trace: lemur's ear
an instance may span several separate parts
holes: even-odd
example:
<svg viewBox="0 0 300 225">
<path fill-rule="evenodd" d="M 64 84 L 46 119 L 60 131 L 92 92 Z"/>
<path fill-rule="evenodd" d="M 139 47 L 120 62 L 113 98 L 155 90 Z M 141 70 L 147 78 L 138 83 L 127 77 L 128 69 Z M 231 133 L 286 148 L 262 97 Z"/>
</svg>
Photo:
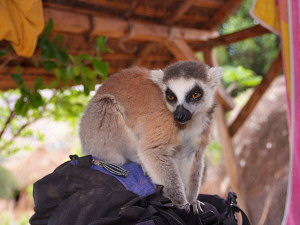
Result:
<svg viewBox="0 0 300 225">
<path fill-rule="evenodd" d="M 209 83 L 210 83 L 212 87 L 217 87 L 218 85 L 221 81 L 221 77 L 223 76 L 223 72 L 221 67 L 211 67 L 210 69 L 209 67 L 208 73 L 208 77 Z"/>
<path fill-rule="evenodd" d="M 162 89 L 163 89 L 163 78 L 164 74 L 163 70 L 159 69 L 157 70 L 151 70 L 150 73 L 150 79 L 155 83 Z"/>
</svg>

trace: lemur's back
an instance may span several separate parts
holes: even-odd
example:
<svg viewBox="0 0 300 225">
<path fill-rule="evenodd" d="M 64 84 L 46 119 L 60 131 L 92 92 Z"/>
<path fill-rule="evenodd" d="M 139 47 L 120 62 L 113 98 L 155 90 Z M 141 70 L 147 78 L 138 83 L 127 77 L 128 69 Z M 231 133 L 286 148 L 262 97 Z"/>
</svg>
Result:
<svg viewBox="0 0 300 225">
<path fill-rule="evenodd" d="M 157 85 L 153 83 L 153 81 L 149 79 L 149 70 L 143 68 L 135 67 L 133 68 L 127 69 L 113 75 L 108 79 L 98 91 L 96 95 L 110 94 L 114 96 L 118 102 L 122 105 L 125 110 L 126 122 L 128 126 L 133 127 L 136 123 L 137 120 L 147 119 L 145 116 L 149 119 L 155 117 L 155 114 L 159 113 L 164 118 L 170 117 L 173 124 L 173 118 L 171 112 L 167 108 L 165 103 L 163 100 L 163 95 L 161 91 Z"/>
<path fill-rule="evenodd" d="M 104 151 L 112 153 L 107 157 L 102 154 L 101 157 L 109 161 L 121 164 L 129 160 L 139 162 L 138 156 L 132 157 L 137 151 L 141 137 L 148 140 L 153 138 L 153 143 L 167 142 L 175 137 L 171 135 L 176 133 L 176 127 L 171 113 L 167 108 L 163 98 L 163 93 L 153 81 L 149 79 L 149 70 L 142 68 L 135 67 L 123 70 L 111 76 L 99 89 L 89 104 L 82 118 L 80 133 L 83 150 L 86 153 L 92 153 L 97 156 Z M 124 158 L 117 156 L 124 153 Z"/>
</svg>

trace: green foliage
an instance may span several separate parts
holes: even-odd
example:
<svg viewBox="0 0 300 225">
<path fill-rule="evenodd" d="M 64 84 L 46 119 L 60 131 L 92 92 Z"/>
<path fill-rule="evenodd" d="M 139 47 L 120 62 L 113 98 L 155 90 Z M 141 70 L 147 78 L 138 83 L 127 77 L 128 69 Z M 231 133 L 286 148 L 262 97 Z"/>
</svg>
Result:
<svg viewBox="0 0 300 225">
<path fill-rule="evenodd" d="M 256 75 L 254 71 L 247 69 L 242 66 L 236 66 L 238 67 L 230 66 L 223 66 L 223 70 L 224 74 L 222 78 L 222 82 L 224 87 L 232 90 L 228 91 L 229 92 L 233 93 L 233 95 L 235 95 L 239 92 L 244 90 L 249 87 L 253 87 L 259 85 L 262 80 L 262 76 L 260 76 Z"/>
<path fill-rule="evenodd" d="M 39 37 L 38 45 L 41 49 L 41 59 L 43 68 L 48 72 L 53 71 L 57 79 L 51 83 L 50 88 L 56 88 L 60 85 L 65 86 L 69 86 L 73 83 L 78 84 L 83 84 L 84 88 L 84 92 L 87 96 L 90 91 L 94 90 L 95 85 L 101 80 L 105 80 L 109 70 L 108 62 L 103 62 L 101 58 L 101 54 L 112 51 L 106 47 L 106 38 L 102 36 L 97 39 L 95 45 L 96 45 L 97 55 L 95 56 L 90 55 L 86 54 L 81 54 L 77 56 L 68 54 L 66 49 L 61 46 L 61 36 L 57 34 L 53 41 L 50 40 L 49 37 L 53 27 L 53 23 L 51 18 L 45 28 L 43 35 Z"/>
<path fill-rule="evenodd" d="M 13 199 L 18 191 L 20 190 L 20 185 L 15 178 L 12 173 L 7 170 L 3 167 L 2 167 L 0 163 L 0 198 L 5 199 Z"/>
<path fill-rule="evenodd" d="M 249 68 L 254 71 L 258 74 L 265 74 L 270 65 L 272 61 L 277 55 L 280 49 L 280 40 L 278 36 L 274 34 L 264 34 L 266 35 L 245 40 L 240 42 L 234 43 L 224 47 L 220 47 L 216 48 L 216 52 L 219 64 L 222 65 L 226 65 L 237 66 L 242 65 L 246 68 Z M 250 15 L 249 12 L 253 2 L 253 0 L 246 0 L 236 12 L 230 16 L 220 29 L 220 34 L 227 34 L 235 32 L 252 26 L 257 24 Z"/>
<path fill-rule="evenodd" d="M 34 87 L 30 88 L 24 81 L 22 77 L 22 69 L 18 66 L 17 72 L 11 75 L 12 79 L 16 82 L 17 89 L 6 92 L 0 92 L 0 102 L 6 103 L 6 107 L 0 104 L 0 155 L 6 156 L 15 153 L 20 149 L 14 144 L 16 137 L 35 137 L 42 141 L 43 135 L 39 130 L 36 134 L 28 128 L 31 124 L 44 117 L 51 117 L 57 120 L 69 121 L 74 125 L 84 109 L 89 100 L 89 93 L 95 89 L 95 85 L 100 81 L 106 79 L 109 71 L 109 67 L 108 63 L 103 61 L 101 55 L 106 52 L 112 52 L 106 45 L 106 38 L 101 36 L 96 41 L 96 55 L 83 54 L 77 55 L 71 55 L 61 44 L 61 36 L 57 35 L 53 38 L 51 34 L 53 27 L 53 22 L 51 18 L 45 27 L 43 34 L 38 38 L 38 48 L 41 52 L 39 60 L 32 58 L 36 66 L 42 65 L 46 72 L 55 74 L 55 79 L 50 83 L 45 84 L 42 77 L 38 77 L 34 83 Z M 74 84 L 83 86 L 83 88 L 71 88 Z M 0 50 L 0 56 L 7 53 L 4 50 Z M 23 146 L 25 149 L 30 147 Z"/>
</svg>

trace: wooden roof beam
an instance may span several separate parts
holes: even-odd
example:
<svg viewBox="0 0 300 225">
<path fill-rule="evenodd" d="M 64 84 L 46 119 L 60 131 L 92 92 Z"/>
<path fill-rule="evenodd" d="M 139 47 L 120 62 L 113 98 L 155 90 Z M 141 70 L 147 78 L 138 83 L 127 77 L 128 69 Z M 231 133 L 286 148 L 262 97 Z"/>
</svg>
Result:
<svg viewBox="0 0 300 225">
<path fill-rule="evenodd" d="M 215 38 L 219 35 L 217 31 L 212 31 L 196 29 L 175 27 L 160 25 L 152 23 L 147 23 L 136 21 L 132 21 L 128 22 L 124 20 L 112 18 L 98 17 L 94 17 L 93 20 L 94 27 L 92 30 L 91 35 L 97 36 L 102 35 L 106 35 L 107 37 L 120 38 L 125 37 L 123 36 L 128 35 L 128 40 L 143 41 L 160 42 L 165 40 L 169 38 L 178 39 L 183 39 L 187 41 L 206 41 L 209 39 Z"/>
<path fill-rule="evenodd" d="M 180 6 L 178 6 L 178 8 L 173 16 L 165 19 L 166 24 L 172 24 L 178 20 L 181 16 L 189 10 L 194 3 L 194 0 L 186 0 L 182 2 Z"/>
<path fill-rule="evenodd" d="M 255 89 L 255 90 L 246 104 L 241 110 L 238 115 L 229 127 L 230 135 L 234 136 L 247 119 L 265 92 L 271 84 L 272 82 L 280 72 L 282 68 L 282 61 L 281 52 L 279 52 L 278 56 L 274 59 L 270 67 L 261 83 Z"/>
<path fill-rule="evenodd" d="M 44 11 L 44 17 L 45 21 L 47 21 L 51 18 L 53 19 L 54 25 L 54 30 L 57 32 L 65 33 L 78 34 L 82 34 L 89 31 L 91 27 L 88 16 L 65 11 L 62 11 L 53 9 L 45 8 Z"/>
<path fill-rule="evenodd" d="M 220 7 L 223 3 L 219 1 L 213 0 L 195 0 L 194 3 L 195 6 L 201 7 L 212 8 L 216 8 Z"/>
<path fill-rule="evenodd" d="M 145 59 L 145 57 L 149 57 L 148 56 L 151 52 L 153 48 L 155 45 L 155 43 L 148 43 L 150 44 L 146 44 L 144 48 L 140 51 L 133 61 L 132 64 L 132 65 L 136 65 L 138 66 L 142 65 L 142 64 Z"/>
<path fill-rule="evenodd" d="M 204 29 L 208 29 L 213 30 L 215 29 L 225 21 L 228 17 L 231 14 L 237 9 L 244 0 L 229 0 L 225 2 L 227 3 L 222 4 L 222 6 L 213 16 L 207 23 L 204 27 Z"/>
<path fill-rule="evenodd" d="M 198 60 L 195 55 L 193 51 L 190 47 L 184 40 L 180 39 L 176 39 L 172 40 L 169 40 L 164 42 L 164 44 L 173 55 L 179 60 Z"/>
<path fill-rule="evenodd" d="M 130 21 L 114 18 L 98 16 L 92 16 L 91 21 L 88 15 L 64 11 L 62 10 L 46 8 L 44 11 L 45 22 L 50 18 L 52 18 L 54 22 L 54 31 L 62 33 L 81 34 L 89 33 L 89 35 L 96 36 L 104 35 L 110 38 L 117 38 L 119 39 L 128 34 L 128 40 L 143 41 L 160 42 L 171 37 L 175 39 L 183 39 L 187 41 L 206 41 L 209 39 L 215 38 L 219 36 L 218 31 L 213 31 L 196 29 L 166 26 L 153 23 L 148 23 L 137 21 Z"/>
<path fill-rule="evenodd" d="M 202 43 L 197 46 L 197 50 L 201 51 L 201 50 L 206 48 L 209 47 L 211 48 L 219 46 L 224 46 L 237 42 L 258 36 L 260 36 L 267 33 L 270 33 L 270 31 L 260 25 L 256 25 L 249 28 L 229 34 L 225 35 L 222 35 L 216 38 L 210 40 L 204 43 Z"/>
<path fill-rule="evenodd" d="M 56 78 L 53 74 L 48 73 L 42 68 L 33 67 L 27 68 L 22 67 L 21 69 L 22 77 L 24 81 L 28 86 L 32 88 L 34 87 L 35 79 L 41 76 L 43 77 L 43 82 L 44 84 L 48 84 Z M 16 67 L 11 68 L 10 67 L 6 68 L 1 68 L 0 71 L 0 90 L 3 90 L 14 89 L 17 87 L 16 82 L 12 79 L 11 74 L 16 73 L 17 69 Z"/>
</svg>

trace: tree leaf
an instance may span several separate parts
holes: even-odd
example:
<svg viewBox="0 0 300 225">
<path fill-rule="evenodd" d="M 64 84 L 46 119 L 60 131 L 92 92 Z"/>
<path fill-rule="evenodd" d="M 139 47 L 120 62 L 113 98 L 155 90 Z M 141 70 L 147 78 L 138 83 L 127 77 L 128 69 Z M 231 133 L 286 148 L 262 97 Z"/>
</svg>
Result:
<svg viewBox="0 0 300 225">
<path fill-rule="evenodd" d="M 62 79 L 63 77 L 63 69 L 61 68 L 55 68 L 54 70 L 54 74 L 57 78 Z"/>
<path fill-rule="evenodd" d="M 59 48 L 61 45 L 62 36 L 59 34 L 58 34 L 55 36 L 56 44 Z"/>
<path fill-rule="evenodd" d="M 106 42 L 107 40 L 105 36 L 101 36 L 97 38 L 96 41 L 96 50 L 99 52 L 103 52 L 101 53 L 105 52 L 106 46 Z"/>
<path fill-rule="evenodd" d="M 59 83 L 60 85 L 60 80 L 56 79 L 57 80 L 52 81 L 49 85 L 50 88 L 54 88 L 58 87 Z"/>
<path fill-rule="evenodd" d="M 43 85 L 43 78 L 42 77 L 38 77 L 38 79 L 37 77 L 35 81 L 34 88 L 36 90 L 41 89 Z"/>
<path fill-rule="evenodd" d="M 242 80 L 238 82 L 243 86 L 248 87 L 252 87 L 256 86 L 260 84 L 262 80 L 262 77 L 260 76 L 253 76 L 255 77 L 250 77 Z"/>
<path fill-rule="evenodd" d="M 63 50 L 57 50 L 56 53 L 56 58 L 60 61 L 64 63 L 68 63 L 69 61 L 69 57 L 67 53 Z"/>
<path fill-rule="evenodd" d="M 45 39 L 42 39 L 40 43 L 40 47 L 42 48 L 41 58 L 43 59 L 50 58 L 55 58 L 56 54 L 55 51 L 55 47 L 47 38 L 43 38 Z"/>
<path fill-rule="evenodd" d="M 52 32 L 53 28 L 53 22 L 52 18 L 50 18 L 47 23 L 44 30 L 44 34 L 47 36 Z"/>
<path fill-rule="evenodd" d="M 109 66 L 108 68 L 108 63 L 106 62 L 104 62 L 98 59 L 94 59 L 92 62 L 92 65 L 96 72 L 101 76 L 105 76 L 108 74 Z"/>
<path fill-rule="evenodd" d="M 90 68 L 86 66 L 82 66 L 81 69 L 81 73 L 83 78 L 87 78 L 91 79 L 96 77 L 96 73 L 90 69 Z"/>
<path fill-rule="evenodd" d="M 78 76 L 80 73 L 80 67 L 78 66 L 73 66 L 72 68 L 72 72 L 74 76 Z"/>
<path fill-rule="evenodd" d="M 68 66 L 66 69 L 66 78 L 69 80 L 73 80 L 73 70 L 72 66 Z"/>
<path fill-rule="evenodd" d="M 30 105 L 34 108 L 37 108 L 43 105 L 43 100 L 41 95 L 39 94 L 41 93 L 36 92 L 36 93 L 29 95 L 29 101 Z"/>
<path fill-rule="evenodd" d="M 29 104 L 23 100 L 23 96 L 20 97 L 22 98 L 19 98 L 15 105 L 15 113 L 18 115 L 22 115 L 22 116 L 26 115 L 27 112 L 29 108 Z"/>
<path fill-rule="evenodd" d="M 114 52 L 114 51 L 106 47 L 107 39 L 105 36 L 101 36 L 97 38 L 96 41 L 96 50 L 98 53 L 113 52 Z"/>
<path fill-rule="evenodd" d="M 52 70 L 55 66 L 55 62 L 51 61 L 46 61 L 42 62 L 42 65 L 44 69 L 48 72 L 51 72 Z"/>
<path fill-rule="evenodd" d="M 78 57 L 78 63 L 81 63 L 84 59 L 88 61 L 91 61 L 95 58 L 93 56 L 86 54 L 80 54 Z"/>
<path fill-rule="evenodd" d="M 19 73 L 15 73 L 17 74 L 13 74 L 11 75 L 12 79 L 16 81 L 17 86 L 19 86 L 23 84 L 23 80 L 21 74 Z"/>
</svg>

